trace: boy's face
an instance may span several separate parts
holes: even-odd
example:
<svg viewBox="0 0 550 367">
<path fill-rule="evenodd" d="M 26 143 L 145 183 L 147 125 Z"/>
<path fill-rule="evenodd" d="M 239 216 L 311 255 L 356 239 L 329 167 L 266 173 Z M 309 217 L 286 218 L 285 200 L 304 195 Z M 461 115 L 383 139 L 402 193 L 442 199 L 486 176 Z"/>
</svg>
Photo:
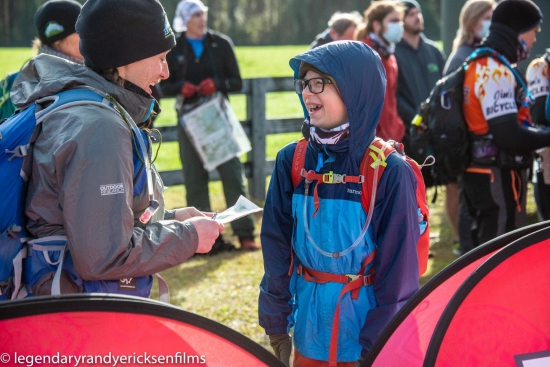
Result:
<svg viewBox="0 0 550 367">
<path fill-rule="evenodd" d="M 329 130 L 345 123 L 349 121 L 347 111 L 343 101 L 337 91 L 334 85 L 329 83 L 325 84 L 323 92 L 318 94 L 312 93 L 307 86 L 306 86 L 302 92 L 302 97 L 310 117 L 310 123 L 314 126 Z M 309 70 L 304 77 L 304 80 L 308 80 L 314 78 L 322 78 L 322 76 L 315 71 Z"/>
</svg>

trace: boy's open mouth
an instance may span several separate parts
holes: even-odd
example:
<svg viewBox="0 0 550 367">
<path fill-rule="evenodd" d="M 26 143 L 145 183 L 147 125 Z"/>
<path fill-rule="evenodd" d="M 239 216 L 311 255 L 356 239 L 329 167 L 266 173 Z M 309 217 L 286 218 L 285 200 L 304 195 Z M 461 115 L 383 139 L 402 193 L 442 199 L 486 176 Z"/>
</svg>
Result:
<svg viewBox="0 0 550 367">
<path fill-rule="evenodd" d="M 322 105 L 318 104 L 307 104 L 307 107 L 308 111 L 310 114 L 315 112 L 322 108 Z"/>
</svg>

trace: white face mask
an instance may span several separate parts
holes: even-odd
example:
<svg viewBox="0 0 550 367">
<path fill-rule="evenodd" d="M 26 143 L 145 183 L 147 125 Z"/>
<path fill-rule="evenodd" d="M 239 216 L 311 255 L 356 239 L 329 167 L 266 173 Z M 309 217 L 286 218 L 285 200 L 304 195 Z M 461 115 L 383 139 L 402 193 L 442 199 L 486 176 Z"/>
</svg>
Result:
<svg viewBox="0 0 550 367">
<path fill-rule="evenodd" d="M 482 27 L 481 29 L 478 33 L 478 37 L 482 39 L 487 36 L 489 32 L 489 28 L 491 24 L 491 20 L 483 20 L 482 23 Z"/>
<path fill-rule="evenodd" d="M 390 22 L 392 23 L 388 23 L 386 32 L 382 35 L 385 40 L 389 43 L 393 43 L 393 44 L 397 43 L 402 39 L 403 33 L 403 24 L 400 22 Z"/>
</svg>

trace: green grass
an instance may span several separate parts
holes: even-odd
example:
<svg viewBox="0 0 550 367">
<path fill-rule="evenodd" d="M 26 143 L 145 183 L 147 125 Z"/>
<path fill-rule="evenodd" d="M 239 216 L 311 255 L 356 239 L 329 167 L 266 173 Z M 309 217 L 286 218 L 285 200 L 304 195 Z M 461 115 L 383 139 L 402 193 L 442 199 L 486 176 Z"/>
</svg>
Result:
<svg viewBox="0 0 550 367">
<path fill-rule="evenodd" d="M 242 333 L 265 347 L 270 346 L 267 339 L 257 320 L 257 308 L 258 288 L 263 272 L 261 252 L 233 252 L 207 257 L 194 257 L 183 264 L 162 273 L 171 288 L 172 304 L 220 322 Z M 275 47 L 237 47 L 236 52 L 243 78 L 273 76 L 291 76 L 288 60 L 293 56 L 305 50 L 307 46 L 279 46 Z M 430 205 L 431 235 L 431 249 L 435 254 L 435 258 L 430 260 L 427 273 L 421 278 L 421 286 L 457 258 L 451 253 L 453 234 L 444 211 L 444 190 L 439 189 L 437 202 Z M 292 117 L 302 116 L 301 108 L 295 93 L 270 93 L 267 98 L 267 118 Z M 23 62 L 31 56 L 30 48 L 10 49 L 0 48 L 0 75 L 10 71 L 18 70 Z M 163 143 L 156 165 L 161 171 L 181 168 L 177 143 Z M 289 142 L 298 138 L 300 133 L 267 136 L 267 157 L 273 159 L 280 148 Z M 169 208 L 185 206 L 185 187 L 180 185 L 168 188 L 165 193 L 166 202 Z M 157 126 L 168 126 L 176 123 L 173 99 L 162 99 L 161 104 L 163 111 L 156 122 Z M 223 210 L 226 206 L 220 181 L 209 184 L 212 205 L 214 210 Z M 246 103 L 243 95 L 233 95 L 229 97 L 239 119 L 245 119 Z M 527 209 L 530 224 L 536 222 L 536 208 L 533 201 L 532 185 L 529 185 L 528 204 Z M 224 236 L 231 238 L 231 230 L 227 228 Z M 433 195 L 433 188 L 427 192 L 430 201 Z M 262 216 L 257 216 L 257 229 L 260 225 Z"/>
</svg>

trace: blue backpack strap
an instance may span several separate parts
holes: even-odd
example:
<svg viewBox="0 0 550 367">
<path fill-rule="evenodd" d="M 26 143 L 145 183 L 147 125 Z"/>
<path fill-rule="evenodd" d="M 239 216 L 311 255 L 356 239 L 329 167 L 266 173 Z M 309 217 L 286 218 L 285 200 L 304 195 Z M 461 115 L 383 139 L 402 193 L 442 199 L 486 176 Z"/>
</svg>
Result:
<svg viewBox="0 0 550 367">
<path fill-rule="evenodd" d="M 140 195 L 146 187 L 147 183 L 147 177 L 146 168 L 142 161 L 144 157 L 142 157 L 135 144 L 132 143 L 133 159 L 134 168 L 133 189 L 133 197 Z M 141 130 L 139 131 L 144 141 L 149 141 L 146 131 Z M 132 131 L 132 133 L 137 142 L 136 132 Z"/>
<path fill-rule="evenodd" d="M 520 85 L 526 93 L 526 97 L 522 104 L 526 108 L 536 100 L 533 97 L 520 74 L 512 66 L 506 58 L 495 50 L 491 48 L 487 47 L 482 47 L 477 49 L 468 57 L 467 62 L 476 58 L 480 54 L 485 53 L 489 53 L 489 56 L 497 59 L 503 64 L 513 73 L 516 80 Z"/>
</svg>

